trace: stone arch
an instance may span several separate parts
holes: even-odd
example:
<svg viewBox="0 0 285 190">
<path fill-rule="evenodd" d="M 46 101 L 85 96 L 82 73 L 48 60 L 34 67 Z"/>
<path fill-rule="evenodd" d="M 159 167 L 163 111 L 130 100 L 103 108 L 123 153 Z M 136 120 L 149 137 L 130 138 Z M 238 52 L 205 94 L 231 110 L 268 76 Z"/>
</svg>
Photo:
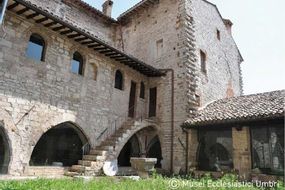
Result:
<svg viewBox="0 0 285 190">
<path fill-rule="evenodd" d="M 70 166 L 76 164 L 78 160 L 82 159 L 82 148 L 87 142 L 88 144 L 88 139 L 81 128 L 73 122 L 65 122 L 57 125 L 51 128 L 44 133 L 39 139 L 36 145 L 33 150 L 30 160 L 29 164 L 32 166 L 46 166 L 55 165 Z"/>
<path fill-rule="evenodd" d="M 0 108 L 0 133 L 2 140 L 4 144 L 4 160 L 5 168 L 0 166 L 0 174 L 18 174 L 21 169 L 13 163 L 20 159 L 18 158 L 20 157 L 15 157 L 12 155 L 17 155 L 16 149 L 12 148 L 20 145 L 18 144 L 21 144 L 19 136 L 19 132 L 15 125 L 11 116 L 8 112 Z"/>
<path fill-rule="evenodd" d="M 129 140 L 133 135 L 144 129 L 148 129 L 147 128 L 156 130 L 157 131 L 159 130 L 158 126 L 155 122 L 147 120 L 144 120 L 140 122 L 136 121 L 130 130 L 129 129 L 128 137 L 124 138 L 121 143 L 117 146 L 116 147 L 113 154 L 108 157 L 108 159 L 114 159 L 118 158 L 119 155 L 121 151 L 124 146 Z"/>
<path fill-rule="evenodd" d="M 149 143 L 147 147 L 146 148 L 146 157 L 151 158 L 157 158 L 157 165 L 156 163 L 155 167 L 160 168 L 161 168 L 162 152 L 161 144 L 159 138 L 159 137 L 157 134 Z"/>
<path fill-rule="evenodd" d="M 128 141 L 124 146 L 120 152 L 119 156 L 118 157 L 118 165 L 126 167 L 127 166 L 131 166 L 130 159 L 132 157 L 139 157 L 141 153 L 141 148 L 139 140 L 136 134 L 134 134 Z"/>
</svg>

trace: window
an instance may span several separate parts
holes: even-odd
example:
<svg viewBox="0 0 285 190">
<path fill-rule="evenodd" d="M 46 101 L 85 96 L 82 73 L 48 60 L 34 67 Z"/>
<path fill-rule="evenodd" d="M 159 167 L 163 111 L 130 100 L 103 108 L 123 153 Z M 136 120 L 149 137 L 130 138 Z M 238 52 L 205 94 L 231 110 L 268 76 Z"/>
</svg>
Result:
<svg viewBox="0 0 285 190">
<path fill-rule="evenodd" d="M 144 82 L 141 82 L 140 89 L 140 98 L 144 99 L 145 97 L 145 87 Z"/>
<path fill-rule="evenodd" d="M 163 50 L 163 39 L 161 39 L 157 41 L 156 44 L 156 58 L 161 58 Z"/>
<path fill-rule="evenodd" d="M 252 145 L 252 163 L 253 169 L 259 169 L 262 173 L 267 174 L 279 175 L 283 175 L 284 171 L 284 129 L 283 124 L 279 126 L 259 126 L 251 129 Z"/>
<path fill-rule="evenodd" d="M 123 90 L 123 73 L 122 75 L 121 71 L 117 70 L 115 74 L 115 88 L 118 89 Z"/>
<path fill-rule="evenodd" d="M 79 75 L 83 75 L 83 68 L 84 70 L 83 66 L 84 68 L 83 62 L 83 58 L 81 54 L 77 52 L 76 52 L 73 54 L 73 58 L 71 62 L 71 72 Z"/>
<path fill-rule="evenodd" d="M 206 55 L 201 49 L 200 51 L 200 55 L 201 69 L 202 72 L 206 73 Z"/>
<path fill-rule="evenodd" d="M 32 34 L 29 41 L 28 46 L 26 53 L 27 57 L 28 57 L 37 61 L 44 61 L 44 60 L 45 42 L 41 36 L 37 34 Z"/>
<path fill-rule="evenodd" d="M 216 32 L 218 41 L 219 40 L 221 39 L 220 32 L 217 28 Z"/>
</svg>

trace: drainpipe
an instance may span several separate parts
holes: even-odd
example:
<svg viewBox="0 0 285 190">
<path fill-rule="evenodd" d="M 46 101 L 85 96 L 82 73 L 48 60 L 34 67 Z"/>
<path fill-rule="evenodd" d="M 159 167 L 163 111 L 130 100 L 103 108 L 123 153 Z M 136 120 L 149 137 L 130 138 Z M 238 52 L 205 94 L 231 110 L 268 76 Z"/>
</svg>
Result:
<svg viewBox="0 0 285 190">
<path fill-rule="evenodd" d="M 174 70 L 169 68 L 170 69 L 161 69 L 161 71 L 171 72 L 171 150 L 170 159 L 171 157 L 170 164 L 170 170 L 172 174 L 173 172 L 173 161 L 174 145 Z"/>
</svg>

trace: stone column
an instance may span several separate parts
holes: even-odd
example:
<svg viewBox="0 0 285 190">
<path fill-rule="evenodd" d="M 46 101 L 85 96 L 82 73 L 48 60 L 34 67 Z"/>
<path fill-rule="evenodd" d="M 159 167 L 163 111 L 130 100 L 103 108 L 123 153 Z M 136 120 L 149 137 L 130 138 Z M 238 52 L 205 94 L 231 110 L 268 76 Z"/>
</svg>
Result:
<svg viewBox="0 0 285 190">
<path fill-rule="evenodd" d="M 243 178 L 247 179 L 248 178 L 251 171 L 251 152 L 250 135 L 250 131 L 248 127 L 244 127 L 240 128 L 233 127 L 232 130 L 233 151 L 233 157 L 234 169 L 238 171 L 240 176 Z"/>
</svg>

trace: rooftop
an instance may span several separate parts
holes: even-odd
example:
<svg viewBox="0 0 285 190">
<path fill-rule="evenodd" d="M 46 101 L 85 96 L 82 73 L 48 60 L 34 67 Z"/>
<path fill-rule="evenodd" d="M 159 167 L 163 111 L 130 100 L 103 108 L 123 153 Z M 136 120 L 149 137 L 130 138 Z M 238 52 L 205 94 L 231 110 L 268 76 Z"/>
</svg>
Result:
<svg viewBox="0 0 285 190">
<path fill-rule="evenodd" d="M 256 94 L 235 97 L 223 99 L 218 100 L 211 103 L 197 112 L 195 117 L 184 122 L 183 127 L 187 128 L 202 126 L 207 126 L 217 124 L 229 123 L 233 123 L 247 121 L 256 121 L 266 119 L 272 119 L 282 117 L 284 117 L 284 104 L 285 90 L 276 91 Z"/>
</svg>

